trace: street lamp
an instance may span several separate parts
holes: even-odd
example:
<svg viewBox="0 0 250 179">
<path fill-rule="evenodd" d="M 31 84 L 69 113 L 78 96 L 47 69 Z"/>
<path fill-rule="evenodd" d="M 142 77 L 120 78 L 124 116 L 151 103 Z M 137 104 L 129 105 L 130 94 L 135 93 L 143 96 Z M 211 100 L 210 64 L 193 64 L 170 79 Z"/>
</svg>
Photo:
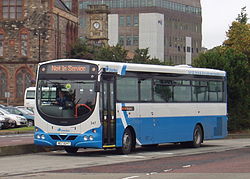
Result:
<svg viewBox="0 0 250 179">
<path fill-rule="evenodd" d="M 47 32 L 45 32 L 49 29 L 39 27 L 38 28 L 34 30 L 34 35 L 37 35 L 38 37 L 38 61 L 40 64 L 41 60 L 41 39 L 46 39 Z"/>
</svg>

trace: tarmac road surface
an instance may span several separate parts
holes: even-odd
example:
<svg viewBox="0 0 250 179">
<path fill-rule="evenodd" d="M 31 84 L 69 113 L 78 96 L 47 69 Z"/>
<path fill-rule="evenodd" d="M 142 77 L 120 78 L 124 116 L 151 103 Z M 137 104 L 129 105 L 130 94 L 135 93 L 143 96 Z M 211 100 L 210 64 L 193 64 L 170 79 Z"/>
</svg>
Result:
<svg viewBox="0 0 250 179">
<path fill-rule="evenodd" d="M 156 179 L 167 178 L 190 178 L 194 179 L 199 178 L 217 178 L 221 177 L 226 178 L 250 178 L 250 139 L 227 139 L 223 140 L 218 140 L 206 141 L 204 145 L 200 148 L 183 148 L 178 145 L 162 145 L 158 148 L 144 149 L 146 148 L 137 148 L 135 152 L 129 155 L 117 155 L 114 150 L 81 150 L 77 154 L 69 155 L 62 151 L 58 151 L 42 153 L 14 156 L 0 157 L 1 170 L 0 171 L 0 177 L 7 178 L 11 177 L 16 178 L 79 178 L 104 179 L 108 178 L 121 179 L 131 179 L 135 178 L 142 179 L 152 178 Z"/>
</svg>

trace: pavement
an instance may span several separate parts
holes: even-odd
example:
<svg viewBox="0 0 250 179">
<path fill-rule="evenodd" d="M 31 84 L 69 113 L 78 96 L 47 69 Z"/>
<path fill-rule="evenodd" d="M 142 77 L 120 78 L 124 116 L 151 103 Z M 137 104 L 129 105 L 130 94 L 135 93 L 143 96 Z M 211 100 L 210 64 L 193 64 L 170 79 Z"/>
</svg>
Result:
<svg viewBox="0 0 250 179">
<path fill-rule="evenodd" d="M 32 137 L 33 132 L 29 131 L 31 132 L 10 131 L 6 132 L 0 131 L 0 137 L 5 138 L 12 137 L 17 134 L 23 135 L 28 134 L 30 134 L 29 140 L 22 140 L 24 141 L 17 140 L 13 143 L 14 142 L 1 142 L 0 145 L 0 157 L 12 155 L 17 155 L 35 153 L 42 152 L 46 152 L 63 149 L 60 147 L 48 147 L 38 146 L 33 144 L 33 135 Z M 250 133 L 237 133 L 235 134 L 229 134 L 227 138 L 229 139 L 246 138 L 250 138 Z"/>
</svg>

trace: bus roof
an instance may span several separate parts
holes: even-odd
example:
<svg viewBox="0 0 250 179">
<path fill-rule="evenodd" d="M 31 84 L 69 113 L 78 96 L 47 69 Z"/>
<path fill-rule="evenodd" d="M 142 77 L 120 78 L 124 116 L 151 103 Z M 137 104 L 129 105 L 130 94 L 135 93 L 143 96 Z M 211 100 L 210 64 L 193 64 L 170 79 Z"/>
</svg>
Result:
<svg viewBox="0 0 250 179">
<path fill-rule="evenodd" d="M 196 68 L 186 65 L 167 66 L 163 65 L 142 64 L 128 63 L 115 62 L 101 61 L 88 60 L 76 59 L 59 59 L 57 60 L 53 60 L 44 62 L 39 64 L 40 65 L 41 65 L 54 62 L 72 61 L 79 62 L 83 62 L 95 64 L 99 66 L 99 69 L 104 69 L 104 71 L 109 72 L 116 72 L 119 74 L 123 75 L 127 72 L 129 71 L 131 72 L 135 71 L 140 72 L 146 72 L 167 73 L 188 74 L 197 75 L 218 76 L 226 76 L 226 72 L 221 70 L 212 69 L 204 68 Z"/>
</svg>

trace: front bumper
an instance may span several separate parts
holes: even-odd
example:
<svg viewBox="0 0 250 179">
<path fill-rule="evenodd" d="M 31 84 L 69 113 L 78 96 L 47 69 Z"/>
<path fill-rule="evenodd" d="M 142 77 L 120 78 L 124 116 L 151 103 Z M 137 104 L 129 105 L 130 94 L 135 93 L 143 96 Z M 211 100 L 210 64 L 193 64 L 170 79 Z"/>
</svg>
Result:
<svg viewBox="0 0 250 179">
<path fill-rule="evenodd" d="M 85 134 L 71 134 L 73 133 L 66 134 L 50 133 L 46 133 L 41 130 L 37 128 L 36 127 L 36 131 L 34 135 L 34 144 L 38 145 L 47 146 L 53 146 L 51 147 L 60 146 L 66 146 L 82 148 L 102 148 L 102 132 L 101 128 L 96 129 L 93 129 L 84 133 Z M 97 131 L 95 132 L 93 132 L 93 130 Z"/>
</svg>

